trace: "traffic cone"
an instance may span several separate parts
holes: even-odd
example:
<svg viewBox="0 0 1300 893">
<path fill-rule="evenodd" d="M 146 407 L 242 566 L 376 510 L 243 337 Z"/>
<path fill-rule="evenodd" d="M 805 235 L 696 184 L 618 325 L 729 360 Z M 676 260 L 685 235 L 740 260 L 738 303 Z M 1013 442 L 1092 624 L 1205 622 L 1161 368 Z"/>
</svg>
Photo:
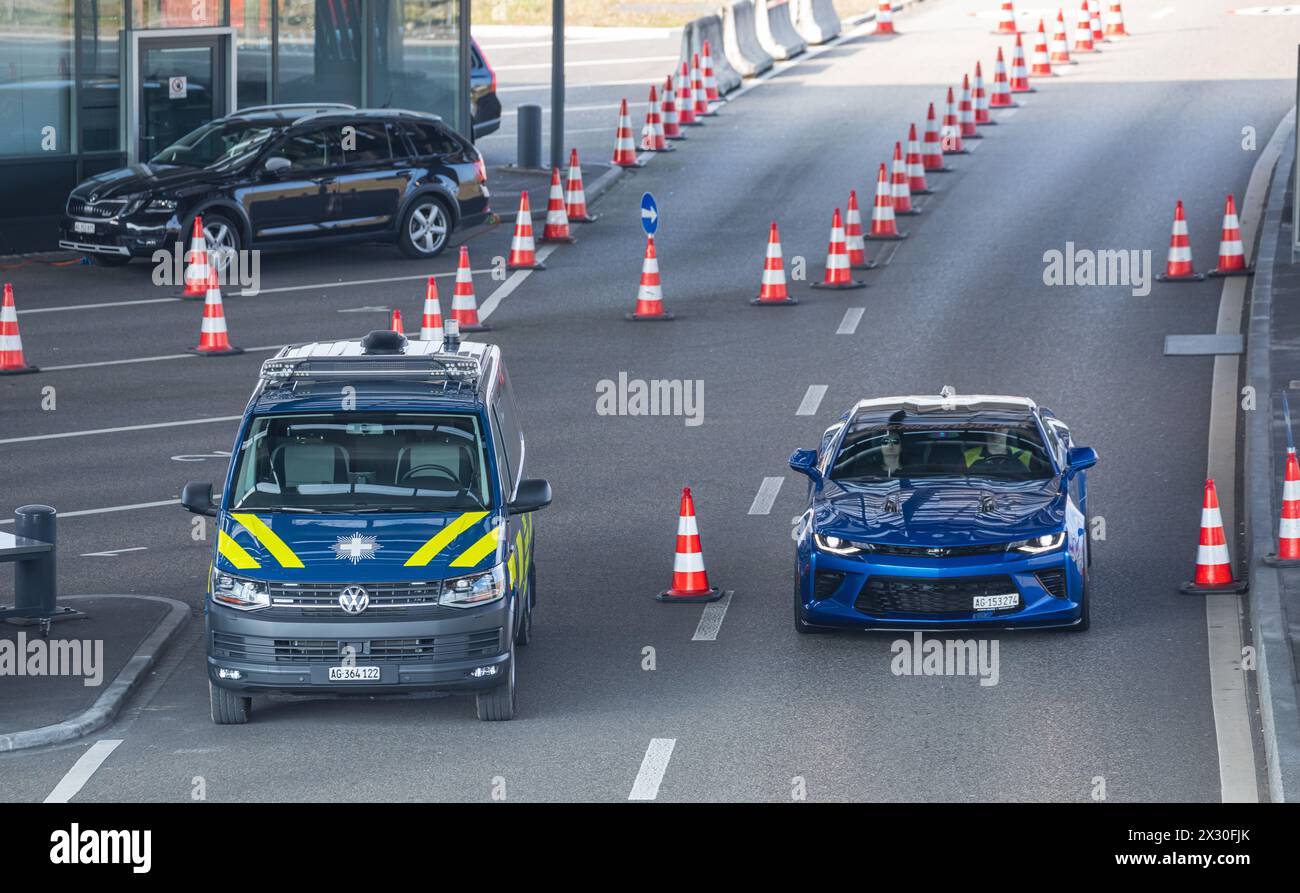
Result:
<svg viewBox="0 0 1300 893">
<path fill-rule="evenodd" d="M 1229 194 L 1226 201 L 1219 252 L 1218 266 L 1208 274 L 1215 277 L 1238 275 L 1248 275 L 1254 270 L 1246 264 L 1240 230 L 1240 225 L 1233 195 Z"/>
<path fill-rule="evenodd" d="M 625 168 L 642 167 L 641 163 L 637 160 L 627 100 L 623 98 L 621 102 L 616 135 L 616 140 L 612 163 Z"/>
<path fill-rule="evenodd" d="M 431 275 L 427 278 L 426 292 L 420 330 L 420 341 L 432 341 L 441 343 L 444 339 L 444 328 L 438 291 L 435 277 Z"/>
<path fill-rule="evenodd" d="M 1300 463 L 1294 449 L 1288 449 L 1284 481 L 1277 552 L 1270 558 L 1283 561 L 1300 561 Z"/>
<path fill-rule="evenodd" d="M 401 334 L 405 334 L 405 331 L 400 309 L 394 308 L 391 315 L 390 326 L 391 331 Z"/>
<path fill-rule="evenodd" d="M 928 107 L 923 147 L 922 162 L 924 170 L 928 173 L 937 173 L 950 172 L 952 168 L 947 167 L 943 157 L 943 143 L 940 138 L 939 129 L 935 112 L 934 104 L 930 103 Z"/>
<path fill-rule="evenodd" d="M 1073 49 L 1075 53 L 1090 53 L 1096 51 L 1093 41 L 1093 37 L 1090 22 L 1090 14 L 1088 8 L 1087 0 L 1083 0 L 1075 30 L 1075 39 Z"/>
<path fill-rule="evenodd" d="M 833 220 L 823 282 L 810 284 L 812 288 L 839 290 L 865 288 L 867 283 L 851 278 L 850 267 L 840 209 L 836 208 L 833 215 Z"/>
<path fill-rule="evenodd" d="M 1066 28 L 1062 10 L 1058 8 L 1058 14 L 1053 34 L 1049 59 L 1052 64 L 1075 64 L 1070 58 L 1069 47 Z"/>
<path fill-rule="evenodd" d="M 1107 37 L 1124 36 L 1128 36 L 1125 27 L 1123 19 L 1122 6 L 1120 0 L 1111 0 L 1107 14 L 1104 32 Z"/>
<path fill-rule="evenodd" d="M 705 90 L 698 53 L 693 53 L 691 63 L 691 83 L 694 107 L 696 118 L 716 116 L 716 111 L 712 110 Z"/>
<path fill-rule="evenodd" d="M 1090 22 L 1090 26 L 1094 45 L 1099 44 L 1108 40 L 1102 27 L 1102 21 L 1100 13 L 1100 5 L 1099 0 L 1088 0 Z"/>
<path fill-rule="evenodd" d="M 1049 77 L 1054 76 L 1048 50 L 1044 23 L 1041 17 L 1038 25 L 1033 52 L 1033 60 L 1030 70 L 1030 75 L 1034 77 Z"/>
<path fill-rule="evenodd" d="M 959 132 L 964 139 L 981 139 L 982 137 L 977 131 L 972 94 L 969 76 L 964 74 L 963 79 L 961 96 L 958 107 L 958 114 Z"/>
<path fill-rule="evenodd" d="M 645 126 L 643 130 L 641 147 L 643 151 L 662 152 L 675 151 L 675 147 L 667 146 L 665 132 L 663 128 L 659 102 L 655 86 L 651 84 L 649 92 L 648 107 Z"/>
<path fill-rule="evenodd" d="M 680 127 L 671 74 L 666 79 L 662 94 L 661 107 L 661 117 L 665 140 L 681 140 L 686 138 Z"/>
<path fill-rule="evenodd" d="M 570 223 L 587 223 L 594 222 L 596 217 L 588 212 L 586 202 L 578 151 L 573 147 L 570 156 L 570 163 L 567 179 L 565 200 L 566 204 L 566 215 Z"/>
<path fill-rule="evenodd" d="M 536 259 L 528 191 L 522 190 L 514 232 L 506 265 L 508 269 L 515 270 L 521 269 L 542 270 L 546 267 Z"/>
<path fill-rule="evenodd" d="M 961 129 L 957 114 L 953 88 L 949 86 L 946 101 L 946 108 L 940 133 L 943 155 L 970 154 L 964 146 Z"/>
<path fill-rule="evenodd" d="M 202 299 L 206 297 L 208 273 L 210 269 L 206 247 L 206 241 L 201 216 L 196 216 L 193 225 L 192 237 L 189 251 L 186 256 L 186 266 L 184 276 L 183 298 Z"/>
<path fill-rule="evenodd" d="M 1234 582 L 1231 564 L 1216 489 L 1212 479 L 1208 479 L 1205 484 L 1199 543 L 1197 549 L 1194 578 L 1192 582 L 1183 584 L 1180 588 L 1183 593 L 1240 592 L 1246 589 L 1245 583 Z"/>
<path fill-rule="evenodd" d="M 912 205 L 909 177 L 900 142 L 896 142 L 892 162 L 892 173 L 891 194 L 893 211 L 895 215 L 916 215 L 921 212 Z"/>
<path fill-rule="evenodd" d="M 27 364 L 24 357 L 12 287 L 10 283 L 5 283 L 3 287 L 3 300 L 0 304 L 0 374 L 10 375 L 38 372 L 38 367 Z"/>
<path fill-rule="evenodd" d="M 657 595 L 657 599 L 664 602 L 683 603 L 713 602 L 722 598 L 723 592 L 719 589 L 710 586 L 704 564 L 692 495 L 689 488 L 683 488 L 682 492 L 671 588 Z"/>
<path fill-rule="evenodd" d="M 561 185 L 559 169 L 553 167 L 547 213 L 541 241 L 547 243 L 572 243 L 576 241 L 570 232 L 563 188 Z"/>
<path fill-rule="evenodd" d="M 989 98 L 986 91 L 983 77 L 981 63 L 976 61 L 973 80 L 973 92 L 975 123 L 980 126 L 988 126 L 998 124 L 991 118 Z"/>
<path fill-rule="evenodd" d="M 751 304 L 762 306 L 770 305 L 777 306 L 787 306 L 797 304 L 797 300 L 789 296 L 784 270 L 782 250 L 777 223 L 773 221 L 770 227 L 769 236 L 764 263 L 759 296 L 751 300 Z"/>
<path fill-rule="evenodd" d="M 920 145 L 918 141 L 915 122 L 909 125 L 908 146 L 906 158 L 910 193 L 915 194 L 930 194 L 934 191 L 928 187 L 925 176 L 925 167 L 921 160 Z"/>
<path fill-rule="evenodd" d="M 703 123 L 697 120 L 695 112 L 695 102 L 688 63 L 682 61 L 678 82 L 677 108 L 680 126 L 699 126 Z"/>
<path fill-rule="evenodd" d="M 702 83 L 705 93 L 706 101 L 711 102 L 718 101 L 720 96 L 713 67 L 710 42 L 706 39 L 702 44 L 700 56 L 701 62 Z"/>
<path fill-rule="evenodd" d="M 875 21 L 875 29 L 874 34 L 881 35 L 892 35 L 898 33 L 895 29 L 892 19 L 892 0 L 879 0 L 877 13 Z"/>
<path fill-rule="evenodd" d="M 1194 272 L 1187 222 L 1185 218 L 1183 204 L 1180 199 L 1176 205 L 1170 245 L 1168 252 L 1166 271 L 1155 278 L 1160 281 L 1199 281 L 1204 279 L 1206 275 Z"/>
<path fill-rule="evenodd" d="M 1037 92 L 1030 86 L 1028 70 L 1026 66 L 1025 55 L 1021 38 L 1017 34 L 1013 52 L 1009 83 L 1011 93 Z"/>
<path fill-rule="evenodd" d="M 1018 107 L 1018 105 L 1011 97 L 1005 62 L 1001 47 L 998 47 L 994 70 L 994 75 L 990 100 L 990 107 L 1001 109 Z"/>
<path fill-rule="evenodd" d="M 210 270 L 207 282 L 207 286 L 203 311 L 199 344 L 189 351 L 208 356 L 217 356 L 243 354 L 243 350 L 232 346 L 228 334 L 219 282 L 215 270 Z"/>
<path fill-rule="evenodd" d="M 845 246 L 850 268 L 857 269 L 873 269 L 876 265 L 866 259 L 860 211 L 855 190 L 851 190 L 845 212 L 844 224 Z"/>
<path fill-rule="evenodd" d="M 461 245 L 451 307 L 451 318 L 457 322 L 459 331 L 468 332 L 489 331 L 490 327 L 479 320 L 476 297 L 473 285 L 472 272 L 467 246 Z"/>
<path fill-rule="evenodd" d="M 1004 35 L 1013 35 L 1018 33 L 1018 29 L 1012 1 L 1010 0 L 1003 0 L 1000 10 L 998 23 L 993 33 Z"/>
<path fill-rule="evenodd" d="M 886 170 L 886 165 L 882 163 L 879 167 L 876 192 L 870 229 L 866 236 L 867 240 L 900 240 L 906 238 L 907 233 L 897 230 L 895 217 L 892 192 Z"/>
<path fill-rule="evenodd" d="M 666 312 L 663 307 L 661 283 L 653 234 L 648 235 L 636 303 L 634 312 L 626 315 L 626 319 L 634 321 L 664 321 L 673 319 L 673 314 Z"/>
</svg>

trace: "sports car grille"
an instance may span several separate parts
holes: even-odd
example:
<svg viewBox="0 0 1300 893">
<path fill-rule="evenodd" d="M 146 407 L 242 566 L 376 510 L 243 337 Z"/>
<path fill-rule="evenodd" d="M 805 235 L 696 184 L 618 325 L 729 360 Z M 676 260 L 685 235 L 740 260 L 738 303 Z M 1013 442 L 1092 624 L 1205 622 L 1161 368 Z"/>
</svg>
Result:
<svg viewBox="0 0 1300 893">
<path fill-rule="evenodd" d="M 342 658 L 344 646 L 356 647 L 355 659 L 359 664 L 429 662 L 438 663 L 458 661 L 496 655 L 500 651 L 500 627 L 485 630 L 433 637 L 382 639 L 365 641 L 328 639 L 280 639 L 246 636 L 222 632 L 212 632 L 213 656 L 239 661 L 285 665 L 304 664 L 338 664 Z"/>
<path fill-rule="evenodd" d="M 873 544 L 872 554 L 914 557 L 923 557 L 942 558 L 1005 553 L 1007 546 L 1006 542 L 989 544 L 935 548 L 916 546 Z"/>
<path fill-rule="evenodd" d="M 126 205 L 125 200 L 112 200 L 91 203 L 77 198 L 69 198 L 66 208 L 68 214 L 75 217 L 95 219 L 110 219 L 115 217 L 123 211 Z"/>
<path fill-rule="evenodd" d="M 814 599 L 823 600 L 832 597 L 840 586 L 845 576 L 844 572 L 818 570 L 814 578 Z"/>
<path fill-rule="evenodd" d="M 899 614 L 931 614 L 972 613 L 974 596 L 998 595 L 1019 592 L 1012 579 L 1006 575 L 934 580 L 872 576 L 863 587 L 854 603 L 857 611 L 872 615 Z M 1018 604 L 1007 608 L 995 609 L 991 613 L 1005 613 L 1020 610 L 1022 605 Z"/>
<path fill-rule="evenodd" d="M 1039 583 L 1051 596 L 1058 598 L 1065 598 L 1067 593 L 1066 588 L 1066 580 L 1064 571 L 1059 569 L 1041 571 L 1036 574 Z"/>
<path fill-rule="evenodd" d="M 269 591 L 272 606 L 260 612 L 263 617 L 309 619 L 315 620 L 345 619 L 354 621 L 380 617 L 398 617 L 428 619 L 457 616 L 457 609 L 439 606 L 438 601 L 441 591 L 441 582 L 364 584 L 369 600 L 368 607 L 361 614 L 347 614 L 340 605 L 339 597 L 345 586 L 328 584 L 312 585 L 272 584 Z"/>
</svg>

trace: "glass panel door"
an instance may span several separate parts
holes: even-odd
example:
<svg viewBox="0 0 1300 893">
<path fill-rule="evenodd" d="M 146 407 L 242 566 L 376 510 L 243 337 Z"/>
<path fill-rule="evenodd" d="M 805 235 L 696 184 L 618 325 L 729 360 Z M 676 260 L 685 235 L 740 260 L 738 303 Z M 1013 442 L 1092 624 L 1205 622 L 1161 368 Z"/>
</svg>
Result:
<svg viewBox="0 0 1300 893">
<path fill-rule="evenodd" d="M 225 114 L 227 106 L 225 93 L 227 80 L 221 37 L 151 38 L 141 40 L 139 47 L 139 64 L 140 82 L 138 86 L 139 132 L 139 160 L 145 161 L 201 125 Z"/>
</svg>

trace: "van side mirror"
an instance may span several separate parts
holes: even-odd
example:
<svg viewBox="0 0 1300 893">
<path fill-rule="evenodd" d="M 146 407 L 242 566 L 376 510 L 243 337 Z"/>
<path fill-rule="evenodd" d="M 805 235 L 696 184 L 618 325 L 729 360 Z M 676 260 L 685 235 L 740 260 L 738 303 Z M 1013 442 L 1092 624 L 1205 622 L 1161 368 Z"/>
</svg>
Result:
<svg viewBox="0 0 1300 893">
<path fill-rule="evenodd" d="M 211 482 L 189 482 L 183 486 L 180 501 L 182 506 L 191 513 L 215 517 L 218 513 L 217 505 L 213 501 L 212 492 L 213 488 Z"/>
<path fill-rule="evenodd" d="M 1098 454 L 1094 448 L 1084 446 L 1082 447 L 1070 447 L 1067 453 L 1067 472 L 1071 475 L 1092 467 L 1098 462 Z"/>
<path fill-rule="evenodd" d="M 510 515 L 527 513 L 547 507 L 552 502 L 552 491 L 548 482 L 543 479 L 524 479 L 519 482 L 514 499 L 506 506 Z"/>
<path fill-rule="evenodd" d="M 792 469 L 804 474 L 817 483 L 822 483 L 822 476 L 820 471 L 817 467 L 817 451 L 812 449 L 801 449 L 795 451 L 790 458 L 789 464 Z"/>
</svg>

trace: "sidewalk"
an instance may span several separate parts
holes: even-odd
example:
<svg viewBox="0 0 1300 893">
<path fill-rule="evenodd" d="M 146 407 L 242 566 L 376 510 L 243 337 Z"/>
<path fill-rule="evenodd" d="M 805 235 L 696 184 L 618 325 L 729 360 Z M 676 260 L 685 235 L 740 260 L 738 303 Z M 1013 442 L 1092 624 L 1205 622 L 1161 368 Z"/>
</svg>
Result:
<svg viewBox="0 0 1300 893">
<path fill-rule="evenodd" d="M 86 617 L 53 622 L 48 639 L 41 636 L 39 626 L 0 622 L 0 752 L 73 740 L 107 724 L 154 665 L 164 647 L 189 619 L 190 607 L 178 601 L 147 596 L 107 595 L 60 598 L 59 604 L 84 612 Z"/>
</svg>

